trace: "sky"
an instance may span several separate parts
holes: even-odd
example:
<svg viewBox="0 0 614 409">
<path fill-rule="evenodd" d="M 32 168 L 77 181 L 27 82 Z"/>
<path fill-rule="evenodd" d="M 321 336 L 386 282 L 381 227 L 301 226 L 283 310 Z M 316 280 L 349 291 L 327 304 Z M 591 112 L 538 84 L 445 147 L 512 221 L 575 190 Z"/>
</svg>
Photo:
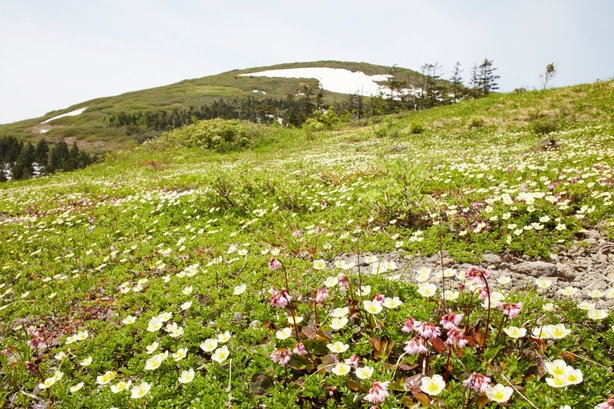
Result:
<svg viewBox="0 0 614 409">
<path fill-rule="evenodd" d="M 329 60 L 361 62 L 419 70 L 421 65 L 437 63 L 443 67 L 443 78 L 449 78 L 454 64 L 460 61 L 466 84 L 472 65 L 489 58 L 498 71 L 500 91 L 508 92 L 520 87 L 528 89 L 542 88 L 540 76 L 550 62 L 557 66 L 557 74 L 551 84 L 556 87 L 614 78 L 614 23 L 614 0 L 380 0 L 376 1 L 356 0 L 55 0 L 1 0 L 0 7 L 0 124 L 41 116 L 91 99 L 170 84 L 186 79 L 203 77 L 229 71 L 284 63 Z"/>
</svg>

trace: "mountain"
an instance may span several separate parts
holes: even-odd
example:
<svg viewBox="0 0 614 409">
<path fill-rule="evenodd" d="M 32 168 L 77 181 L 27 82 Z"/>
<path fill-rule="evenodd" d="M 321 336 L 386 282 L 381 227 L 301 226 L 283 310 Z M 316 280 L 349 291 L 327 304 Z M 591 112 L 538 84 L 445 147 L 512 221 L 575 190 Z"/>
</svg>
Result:
<svg viewBox="0 0 614 409">
<path fill-rule="evenodd" d="M 129 147 L 157 136 L 168 130 L 190 122 L 193 116 L 200 118 L 204 107 L 213 107 L 218 110 L 236 110 L 236 102 L 249 100 L 251 104 L 262 104 L 263 116 L 278 117 L 288 101 L 303 101 L 306 97 L 321 98 L 317 101 L 325 106 L 346 101 L 350 94 L 362 94 L 368 97 L 374 95 L 373 88 L 366 88 L 361 85 L 351 86 L 345 92 L 335 87 L 331 90 L 319 89 L 320 81 L 314 78 L 287 78 L 246 75 L 263 71 L 278 70 L 324 68 L 373 78 L 386 94 L 391 93 L 390 89 L 402 83 L 406 90 L 418 89 L 424 78 L 421 74 L 408 69 L 359 63 L 331 61 L 284 64 L 231 71 L 217 75 L 183 81 L 170 85 L 86 101 L 61 110 L 52 111 L 41 117 L 0 126 L 0 136 L 14 136 L 21 140 L 36 143 L 41 137 L 52 143 L 63 140 L 69 143 L 77 142 L 80 147 L 96 152 L 101 152 Z M 202 115 L 216 115 L 209 110 Z M 338 75 L 333 81 L 340 82 Z"/>
</svg>

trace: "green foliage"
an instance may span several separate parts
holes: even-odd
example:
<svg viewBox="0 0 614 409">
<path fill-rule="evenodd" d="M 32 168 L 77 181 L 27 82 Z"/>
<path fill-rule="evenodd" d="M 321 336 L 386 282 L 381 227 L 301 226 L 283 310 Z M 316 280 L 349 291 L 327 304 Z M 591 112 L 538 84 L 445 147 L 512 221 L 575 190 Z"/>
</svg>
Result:
<svg viewBox="0 0 614 409">
<path fill-rule="evenodd" d="M 527 125 L 528 112 L 544 110 L 543 104 L 566 105 L 575 93 L 574 89 L 498 96 L 384 118 L 360 128 L 335 126 L 335 132 L 320 132 L 313 142 L 305 130 L 231 120 L 201 121 L 173 131 L 130 152 L 114 152 L 99 163 L 77 172 L 1 185 L 0 190 L 0 398 L 16 409 L 40 405 L 62 408 L 155 407 L 163 408 L 258 407 L 369 407 L 366 397 L 376 381 L 389 383 L 389 394 L 380 407 L 440 406 L 454 408 L 496 405 L 482 392 L 471 391 L 462 384 L 474 370 L 491 378 L 490 384 L 513 385 L 508 407 L 596 406 L 614 390 L 612 312 L 593 320 L 575 301 L 546 298 L 530 282 L 498 283 L 498 277 L 487 278 L 491 295 L 506 303 L 524 303 L 519 316 L 513 318 L 478 297 L 485 283 L 431 270 L 428 278 L 437 293 L 429 296 L 412 261 L 443 252 L 457 261 L 477 262 L 485 251 L 543 258 L 582 237 L 582 229 L 612 229 L 613 138 L 608 108 L 610 84 L 577 88 L 592 95 L 583 101 L 596 115 L 566 124 L 555 140 L 565 149 L 535 149 L 536 138 Z M 406 343 L 420 334 L 401 330 L 409 317 L 436 325 L 450 311 L 464 314 L 458 328 L 470 343 L 461 349 L 450 344 L 452 333 L 447 329 L 425 342 L 426 352 L 406 353 Z M 557 389 L 548 385 L 544 362 L 558 359 L 583 372 L 584 381 Z M 362 380 L 353 367 L 345 376 L 331 370 L 354 355 L 359 357 L 358 366 L 374 368 L 371 376 Z M 446 387 L 435 397 L 420 392 L 423 375 L 446 377 Z M 570 332 L 559 339 L 541 339 L 532 332 L 547 324 L 563 324 Z M 291 354 L 287 366 L 271 360 L 275 352 L 294 349 L 299 341 L 307 345 L 308 355 Z M 289 292 L 286 307 L 273 307 L 270 298 L 284 287 Z M 348 308 L 346 324 L 332 328 L 336 308 Z M 142 398 L 132 398 L 132 390 L 143 381 L 152 386 Z M 529 331 L 516 340 L 502 330 L 512 325 Z M 482 117 L 490 126 L 464 127 L 474 117 Z M 195 377 L 185 384 L 178 380 L 191 368 Z M 339 341 L 348 349 L 334 352 L 327 345 Z M 98 378 L 108 371 L 117 372 L 108 384 Z M 328 299 L 316 301 L 317 291 L 327 287 Z M 128 389 L 114 393 L 120 381 L 133 382 Z M 367 302 L 388 297 L 381 310 Z M 66 144 L 61 150 L 74 157 L 78 150 Z M 350 288 L 338 285 L 341 273 L 347 277 Z M 217 349 L 226 346 L 230 355 L 222 360 Z M 216 350 L 205 347 L 205 340 L 217 340 Z M 424 127 L 420 133 L 408 132 L 414 123 Z M 460 292 L 441 297 L 442 287 Z M 288 320 L 292 315 L 303 318 L 295 326 Z M 161 353 L 159 368 L 150 360 Z M 44 380 L 53 385 L 39 391 Z"/>
</svg>

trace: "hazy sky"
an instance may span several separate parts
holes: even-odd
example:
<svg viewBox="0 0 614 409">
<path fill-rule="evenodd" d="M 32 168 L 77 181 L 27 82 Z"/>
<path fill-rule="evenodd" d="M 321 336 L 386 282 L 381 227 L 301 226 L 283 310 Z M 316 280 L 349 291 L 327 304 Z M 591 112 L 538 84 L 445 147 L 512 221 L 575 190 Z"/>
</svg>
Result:
<svg viewBox="0 0 614 409">
<path fill-rule="evenodd" d="M 453 63 L 460 61 L 467 79 L 472 65 L 487 58 L 495 61 L 501 91 L 510 91 L 518 87 L 532 88 L 541 86 L 539 76 L 550 62 L 556 63 L 559 71 L 552 85 L 560 86 L 591 82 L 614 77 L 614 0 L 385 0 L 302 0 L 0 0 L 0 124 L 38 116 L 88 100 L 220 73 L 231 70 L 284 63 L 323 60 L 354 61 L 416 69 L 425 63 L 438 63 L 444 66 L 444 76 L 449 77 Z"/>
</svg>

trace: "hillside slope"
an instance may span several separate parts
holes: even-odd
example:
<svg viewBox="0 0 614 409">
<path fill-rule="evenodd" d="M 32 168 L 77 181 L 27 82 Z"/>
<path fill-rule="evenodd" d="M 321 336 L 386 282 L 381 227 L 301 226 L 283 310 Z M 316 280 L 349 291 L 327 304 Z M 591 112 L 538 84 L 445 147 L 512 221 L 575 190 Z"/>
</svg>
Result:
<svg viewBox="0 0 614 409">
<path fill-rule="evenodd" d="M 11 409 L 41 407 L 105 409 L 110 407 L 203 408 L 237 407 L 361 409 L 380 402 L 382 408 L 423 406 L 457 408 L 503 404 L 510 408 L 597 407 L 614 391 L 614 252 L 614 92 L 614 81 L 567 88 L 502 95 L 421 111 L 371 118 L 321 131 L 225 120 L 203 121 L 172 131 L 131 151 L 109 153 L 103 161 L 80 171 L 0 184 L 0 406 Z M 474 380 L 487 391 L 471 390 Z"/>
<path fill-rule="evenodd" d="M 109 118 L 115 115 L 142 113 L 158 113 L 164 110 L 169 117 L 176 111 L 187 110 L 191 107 L 200 107 L 220 100 L 254 98 L 256 102 L 271 99 L 284 99 L 301 95 L 307 85 L 312 90 L 318 90 L 318 83 L 317 79 L 252 77 L 243 74 L 268 70 L 313 67 L 337 68 L 362 72 L 368 75 L 387 75 L 392 72 L 396 78 L 418 86 L 421 75 L 411 70 L 360 63 L 328 61 L 286 64 L 231 71 L 217 75 L 194 79 L 185 80 L 175 84 L 82 102 L 62 110 L 53 111 L 40 118 L 35 118 L 11 124 L 0 126 L 0 136 L 14 136 L 22 140 L 36 142 L 42 137 L 53 143 L 63 139 L 70 143 L 77 141 L 80 147 L 96 151 L 109 151 L 136 145 L 144 140 L 161 134 L 165 129 L 148 130 L 144 132 L 136 127 L 109 127 Z M 347 95 L 323 90 L 323 101 L 328 104 L 346 99 Z M 52 118 L 81 110 L 85 110 L 78 115 L 63 116 L 57 119 Z"/>
</svg>

